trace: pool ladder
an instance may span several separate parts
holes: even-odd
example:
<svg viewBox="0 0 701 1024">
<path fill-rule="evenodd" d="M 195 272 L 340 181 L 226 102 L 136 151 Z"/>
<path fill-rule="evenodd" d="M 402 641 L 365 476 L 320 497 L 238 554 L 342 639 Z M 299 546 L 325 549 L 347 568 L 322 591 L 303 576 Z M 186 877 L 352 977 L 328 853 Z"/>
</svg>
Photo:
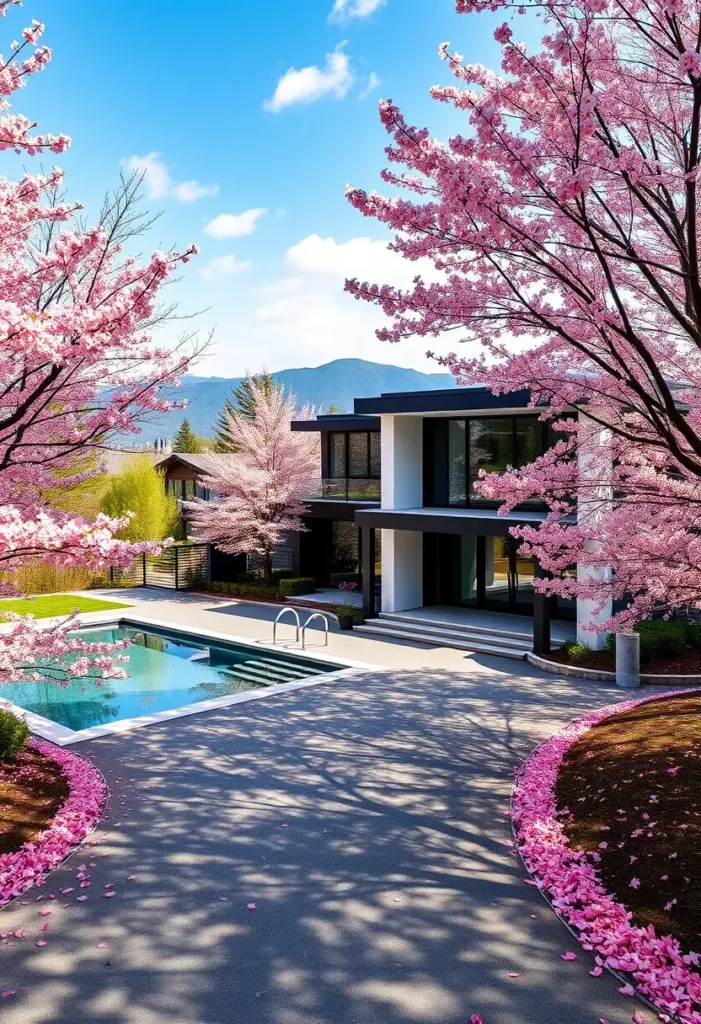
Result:
<svg viewBox="0 0 701 1024">
<path fill-rule="evenodd" d="M 326 615 L 318 611 L 314 612 L 308 617 L 303 625 L 300 624 L 300 619 L 299 614 L 295 608 L 291 607 L 285 607 L 277 614 L 273 627 L 273 637 L 272 641 L 273 645 L 277 644 L 276 634 L 278 624 L 285 614 L 290 613 L 294 616 L 296 633 L 295 639 L 294 643 L 299 643 L 301 633 L 301 649 L 306 650 L 306 631 L 312 621 L 318 618 L 322 620 L 324 624 L 324 646 L 328 646 L 329 628 L 329 622 Z"/>
</svg>

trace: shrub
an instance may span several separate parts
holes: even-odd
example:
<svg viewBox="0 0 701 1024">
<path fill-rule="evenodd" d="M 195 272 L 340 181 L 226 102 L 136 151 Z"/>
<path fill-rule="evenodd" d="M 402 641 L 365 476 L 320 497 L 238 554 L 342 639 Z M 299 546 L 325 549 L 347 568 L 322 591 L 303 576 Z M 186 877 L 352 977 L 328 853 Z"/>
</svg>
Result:
<svg viewBox="0 0 701 1024">
<path fill-rule="evenodd" d="M 30 734 L 28 726 L 25 721 L 9 711 L 0 710 L 0 759 L 10 759 L 15 757 L 25 746 Z"/>
<path fill-rule="evenodd" d="M 353 605 L 346 603 L 340 603 L 331 605 L 332 612 L 339 617 L 345 617 L 350 619 L 354 625 L 363 625 L 365 618 L 362 609 Z"/>
<path fill-rule="evenodd" d="M 675 620 L 646 620 L 636 625 L 635 630 L 640 636 L 640 657 L 641 663 L 647 663 L 658 657 L 675 657 L 682 654 L 686 645 L 689 635 L 689 626 L 683 622 Z M 616 648 L 616 634 L 611 633 L 607 639 L 607 647 L 614 655 Z"/>
<path fill-rule="evenodd" d="M 686 623 L 686 639 L 689 646 L 696 648 L 701 648 L 701 623 L 696 622 Z"/>
<path fill-rule="evenodd" d="M 311 577 L 281 579 L 279 585 L 279 593 L 281 597 L 299 596 L 314 592 L 316 589 L 316 580 Z"/>
<path fill-rule="evenodd" d="M 260 566 L 249 570 L 237 576 L 237 582 L 244 584 L 254 584 L 263 582 L 263 568 Z M 273 580 L 278 581 L 292 578 L 292 571 L 288 569 L 272 569 Z"/>
<path fill-rule="evenodd" d="M 569 641 L 565 646 L 565 648 L 570 660 L 574 663 L 578 663 L 584 661 L 587 656 L 591 653 L 590 647 L 585 643 Z"/>
</svg>

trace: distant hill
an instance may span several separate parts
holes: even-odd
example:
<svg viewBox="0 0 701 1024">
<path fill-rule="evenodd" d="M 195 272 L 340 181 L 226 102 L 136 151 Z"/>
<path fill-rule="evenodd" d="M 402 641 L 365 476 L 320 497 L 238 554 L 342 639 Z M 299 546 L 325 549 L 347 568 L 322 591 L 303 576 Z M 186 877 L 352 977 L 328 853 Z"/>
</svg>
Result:
<svg viewBox="0 0 701 1024">
<path fill-rule="evenodd" d="M 335 360 L 319 367 L 289 369 L 277 372 L 273 376 L 296 395 L 298 407 L 311 405 L 319 412 L 327 412 L 330 405 L 334 405 L 342 412 L 352 412 L 354 398 L 375 396 L 383 392 L 400 391 L 436 390 L 456 386 L 454 376 L 449 373 L 429 374 L 410 369 L 349 358 Z M 151 443 L 155 438 L 173 438 L 185 415 L 197 435 L 211 436 L 214 421 L 225 400 L 240 382 L 241 378 L 202 377 L 185 375 L 176 397 L 188 399 L 187 410 L 156 416 L 143 429 L 138 441 Z"/>
</svg>

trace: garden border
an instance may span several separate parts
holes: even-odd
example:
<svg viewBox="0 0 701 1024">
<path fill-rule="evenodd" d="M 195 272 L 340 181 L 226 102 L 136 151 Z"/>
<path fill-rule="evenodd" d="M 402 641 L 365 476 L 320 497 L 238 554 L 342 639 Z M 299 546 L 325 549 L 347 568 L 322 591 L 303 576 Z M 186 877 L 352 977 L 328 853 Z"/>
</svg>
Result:
<svg viewBox="0 0 701 1024">
<path fill-rule="evenodd" d="M 572 851 L 557 814 L 555 788 L 562 761 L 570 747 L 596 725 L 614 715 L 646 703 L 701 692 L 701 687 L 660 693 L 607 705 L 572 722 L 535 747 L 516 774 L 510 802 L 512 835 L 524 867 L 543 898 L 580 945 L 594 954 L 599 974 L 604 968 L 629 989 L 625 994 L 634 995 L 663 1019 L 680 1024 L 699 1024 L 701 1012 L 679 1015 L 677 1010 L 653 1001 L 665 999 L 665 992 L 684 985 L 680 973 L 695 985 L 694 1002 L 701 1003 L 701 978 L 696 957 L 682 954 L 677 940 L 666 941 L 651 930 L 629 924 L 627 909 L 606 892 L 596 872 L 596 851 Z M 597 913 L 612 931 L 605 937 L 609 951 L 599 950 L 594 932 Z M 638 979 L 635 974 L 644 972 L 630 951 L 636 939 L 638 947 L 644 943 L 648 978 Z M 588 912 L 573 908 L 569 916 L 566 909 L 575 902 L 588 906 Z M 569 918 L 576 917 L 589 927 L 589 935 Z M 662 984 L 659 976 L 676 971 L 676 977 Z M 637 987 L 642 979 L 652 990 L 647 993 Z M 530 785 L 539 805 L 526 793 Z M 612 926 L 612 918 L 618 926 L 618 936 Z M 619 949 L 610 943 L 618 937 Z M 605 939 L 599 932 L 599 947 Z"/>
<path fill-rule="evenodd" d="M 34 886 L 45 884 L 46 876 L 54 871 L 79 849 L 96 830 L 104 812 L 109 796 L 109 787 L 103 774 L 89 759 L 73 751 L 66 750 L 47 739 L 33 736 L 27 741 L 29 745 L 57 764 L 69 783 L 69 794 L 49 824 L 34 842 L 23 844 L 18 850 L 0 856 L 0 911 Z M 88 779 L 75 779 L 74 774 L 78 762 L 87 768 L 94 778 Z M 29 873 L 25 877 L 26 884 L 19 883 L 12 877 L 28 869 Z M 40 860 L 40 870 L 36 871 L 36 863 L 26 864 L 28 857 Z M 85 801 L 86 807 L 71 807 L 72 800 Z M 99 795 L 91 789 L 100 785 Z M 5 892 L 11 890 L 11 894 L 5 897 Z"/>
<path fill-rule="evenodd" d="M 552 674 L 575 678 L 590 679 L 602 682 L 616 682 L 616 673 L 612 671 L 585 668 L 551 661 L 545 657 L 531 652 L 526 652 L 527 662 Z M 664 685 L 697 687 L 701 686 L 701 675 L 680 675 L 641 673 L 640 678 L 641 684 L 648 685 Z"/>
</svg>

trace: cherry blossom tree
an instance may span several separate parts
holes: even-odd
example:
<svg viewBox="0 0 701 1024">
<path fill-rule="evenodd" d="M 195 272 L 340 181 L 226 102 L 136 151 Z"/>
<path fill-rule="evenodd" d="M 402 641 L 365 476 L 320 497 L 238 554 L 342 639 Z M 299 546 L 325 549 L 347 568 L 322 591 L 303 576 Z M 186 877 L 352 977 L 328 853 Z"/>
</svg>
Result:
<svg viewBox="0 0 701 1024">
<path fill-rule="evenodd" d="M 197 251 L 193 245 L 185 253 L 156 251 L 143 264 L 123 252 L 139 217 L 133 212 L 138 181 L 124 180 L 112 200 L 107 200 L 97 227 L 86 227 L 76 218 L 80 207 L 61 198 L 62 172 L 56 169 L 47 174 L 24 174 L 17 183 L 0 178 L 0 575 L 4 590 L 11 591 L 13 570 L 33 559 L 61 565 L 123 565 L 151 546 L 115 539 L 128 520 L 100 515 L 94 524 L 51 507 L 51 489 L 77 483 L 95 469 L 87 455 L 113 445 L 112 435 L 137 431 L 140 417 L 173 407 L 167 392 L 189 362 L 188 345 L 169 350 L 152 341 L 151 330 L 165 313 L 158 303 L 159 289 L 175 269 Z M 9 112 L 9 97 L 49 63 L 51 51 L 39 43 L 44 26 L 34 21 L 10 47 L 10 57 L 0 57 L 0 148 L 26 156 L 65 151 L 71 140 L 65 135 L 31 134 L 36 127 L 24 116 Z M 85 673 L 89 663 L 77 654 L 81 642 L 67 639 L 70 621 L 50 630 L 20 619 L 9 634 L 0 635 L 0 683 L 10 678 L 20 650 L 24 674 L 71 647 L 65 675 Z M 0 0 L 1 17 L 20 0 Z M 107 671 L 104 660 L 92 661 L 96 670 Z"/>
<path fill-rule="evenodd" d="M 289 532 L 303 531 L 302 518 L 306 509 L 303 499 L 309 495 L 319 466 L 318 438 L 311 432 L 293 432 L 289 425 L 295 417 L 295 399 L 280 388 L 267 389 L 263 383 L 251 378 L 249 385 L 251 409 L 228 412 L 228 434 L 236 451 L 235 455 L 210 456 L 207 464 L 208 486 L 215 495 L 209 502 L 201 499 L 184 504 L 196 541 L 214 543 L 222 552 L 234 554 L 257 554 L 261 558 L 266 585 L 272 583 L 272 562 L 274 549 Z M 312 415 L 306 410 L 301 417 Z"/>
<path fill-rule="evenodd" d="M 482 493 L 504 500 L 503 512 L 529 497 L 543 500 L 549 512 L 542 528 L 517 531 L 554 579 L 537 584 L 548 592 L 593 599 L 602 611 L 613 598 L 625 609 L 599 627 L 632 622 L 656 608 L 670 609 L 701 599 L 701 270 L 699 252 L 699 170 L 701 126 L 701 10 L 692 0 L 538 0 L 518 6 L 503 0 L 455 0 L 459 13 L 507 10 L 510 17 L 494 33 L 502 48 L 501 74 L 467 62 L 446 43 L 439 50 L 457 84 L 433 87 L 432 96 L 462 117 L 465 130 L 441 143 L 407 122 L 391 99 L 380 103 L 381 119 L 391 139 L 382 178 L 393 191 L 388 197 L 348 187 L 350 203 L 394 231 L 393 248 L 408 260 L 429 259 L 436 269 L 430 280 L 418 276 L 408 291 L 356 280 L 346 282 L 351 295 L 380 305 L 389 318 L 379 337 L 395 343 L 412 334 L 433 338 L 456 331 L 464 350 L 439 357 L 462 384 L 485 384 L 498 394 L 529 387 L 532 399 L 564 432 L 555 448 L 533 464 L 481 482 Z M 541 45 L 532 52 L 515 38 L 519 14 L 534 15 L 544 24 Z M 572 521 L 572 495 L 578 499 L 578 520 Z M 580 415 L 567 421 L 560 418 L 568 409 Z M 567 572 L 577 562 L 579 579 Z"/>
</svg>

